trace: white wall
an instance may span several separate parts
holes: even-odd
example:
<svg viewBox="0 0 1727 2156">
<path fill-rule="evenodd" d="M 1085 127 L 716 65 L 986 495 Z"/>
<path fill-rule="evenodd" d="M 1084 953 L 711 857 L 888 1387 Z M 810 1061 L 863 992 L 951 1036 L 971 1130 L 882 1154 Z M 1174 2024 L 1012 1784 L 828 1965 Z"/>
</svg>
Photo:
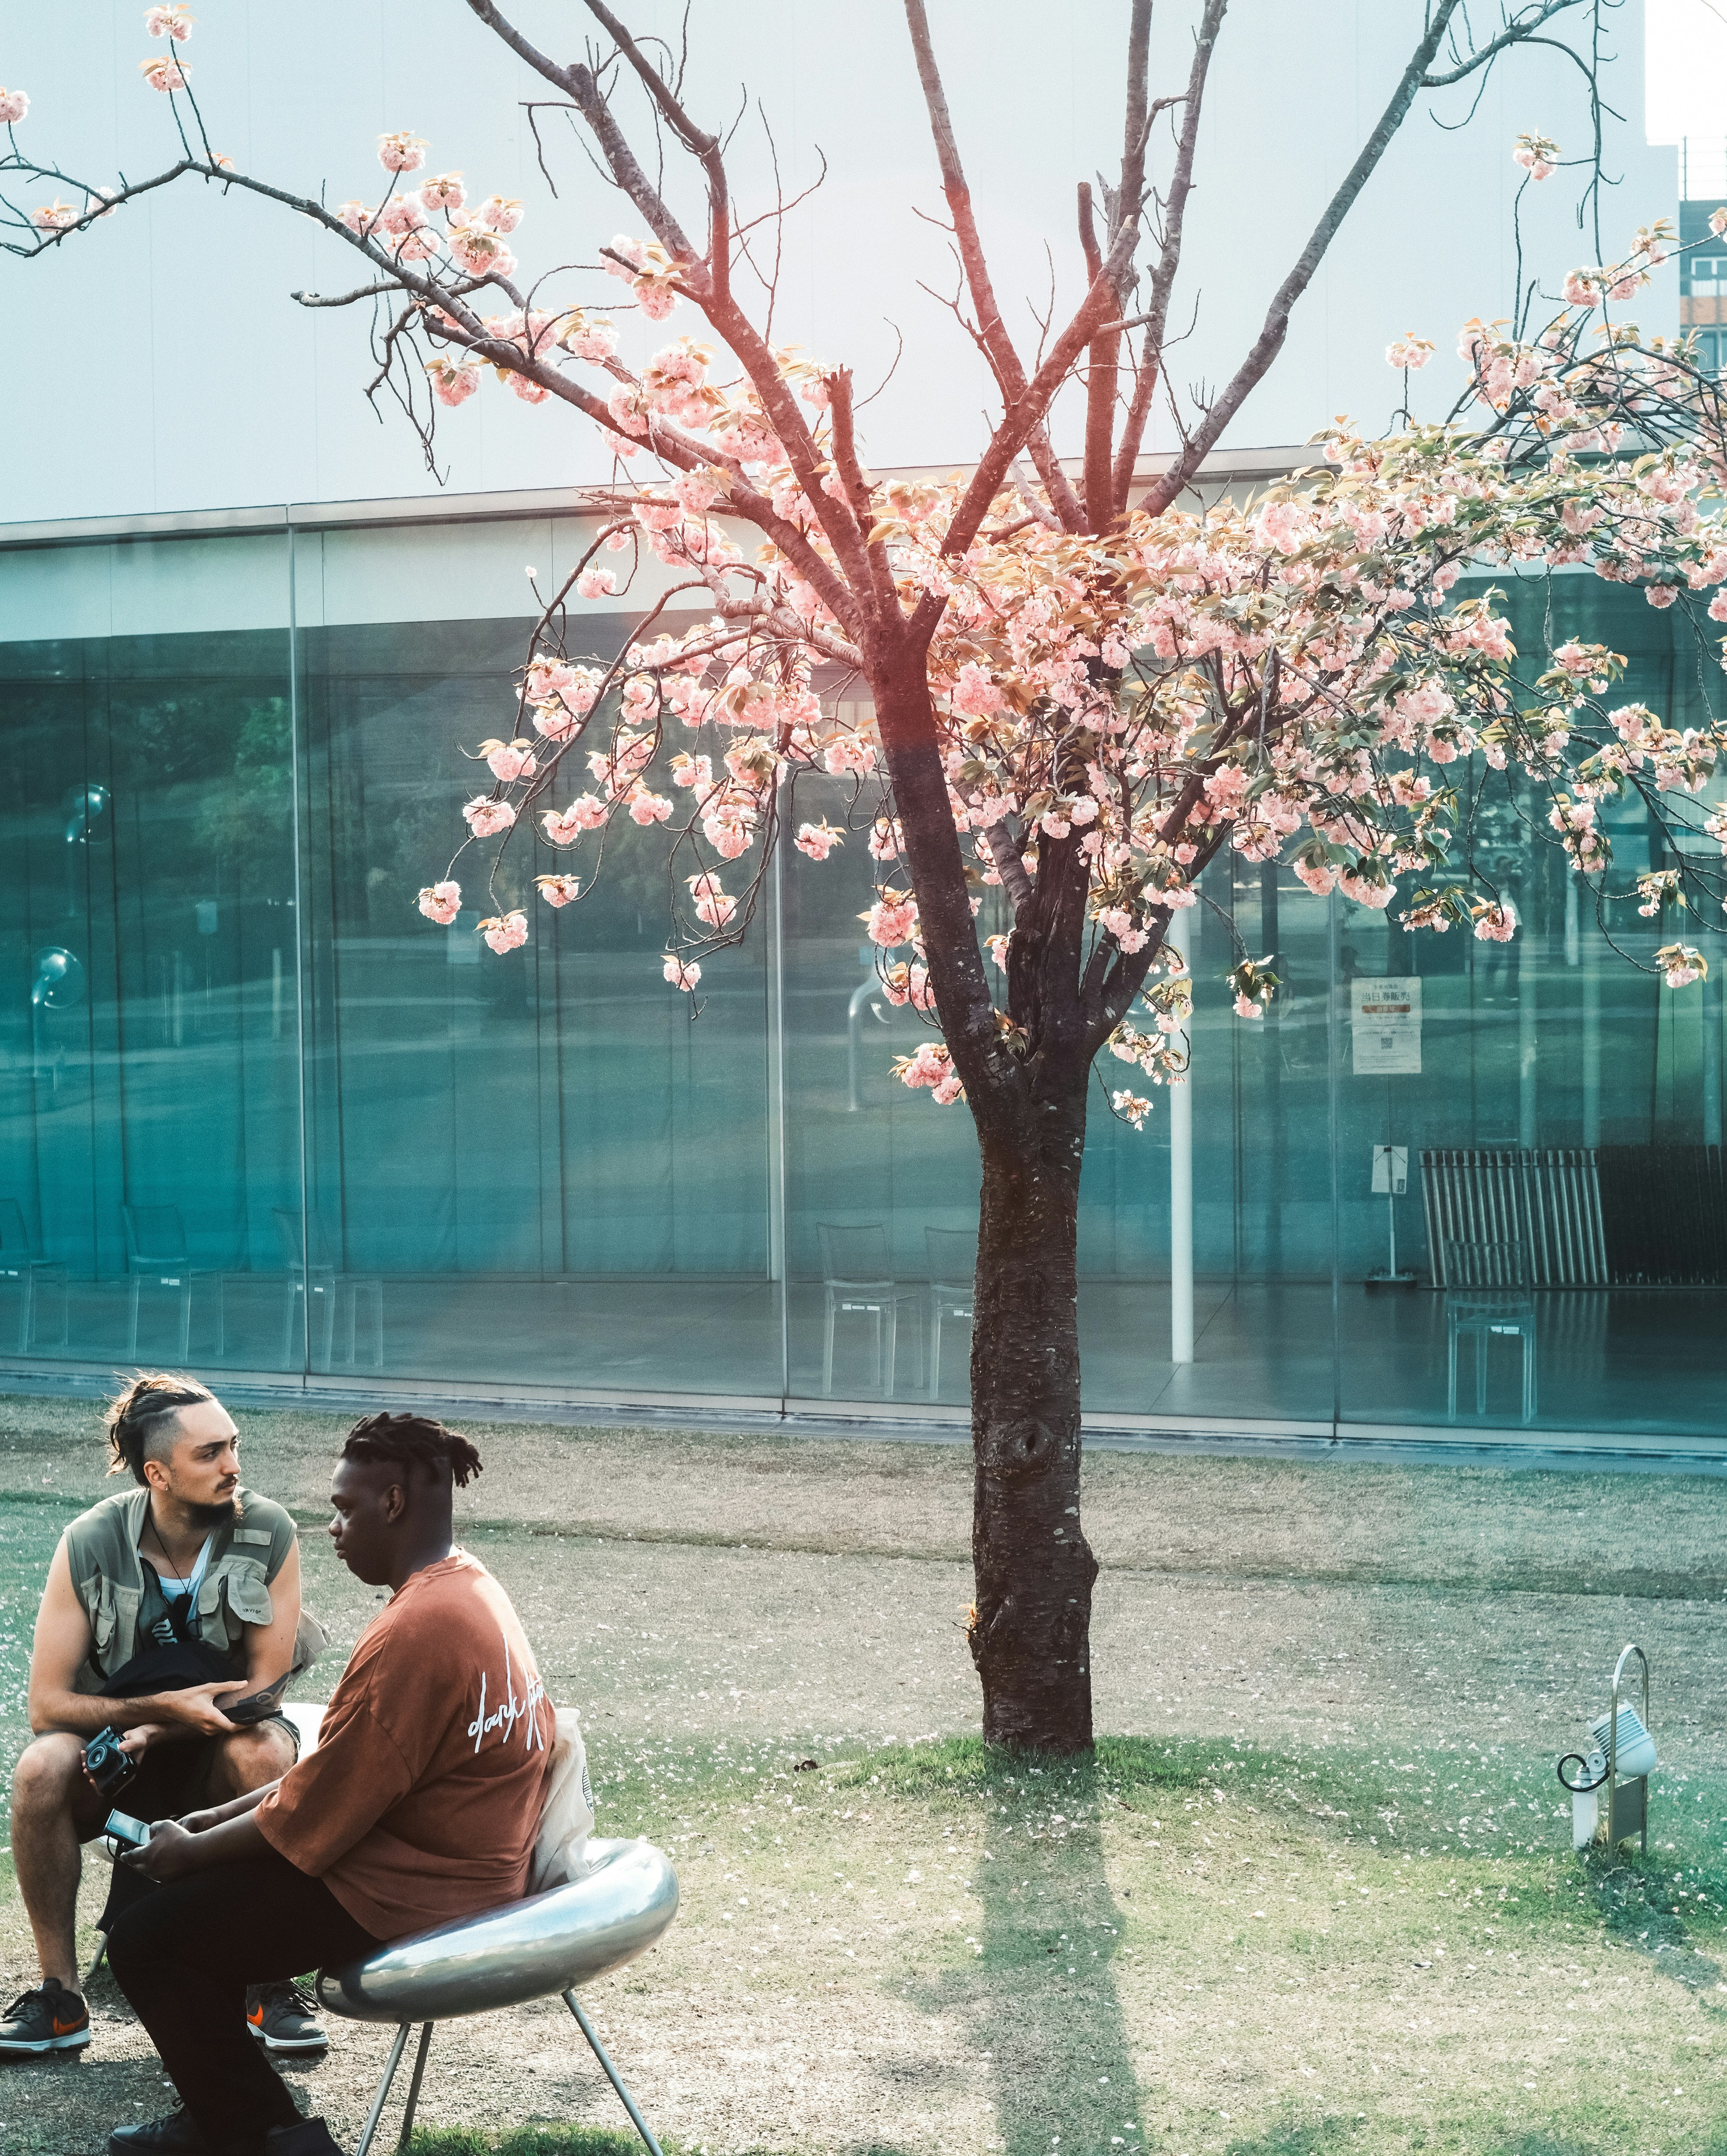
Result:
<svg viewBox="0 0 1727 2156">
<path fill-rule="evenodd" d="M 180 182 L 33 264 L 0 256 L 8 446 L 0 465 L 0 521 L 283 501 L 341 500 L 431 489 L 414 438 L 387 403 L 380 424 L 360 394 L 370 371 L 358 313 L 305 313 L 286 295 L 355 282 L 342 248 L 281 209 Z M 830 177 L 788 235 L 775 333 L 830 359 L 850 358 L 866 391 L 886 372 L 898 324 L 908 346 L 896 377 L 863 415 L 867 452 L 880 464 L 964 458 L 989 389 L 966 338 L 917 281 L 951 288 L 943 237 L 914 214 L 941 205 L 897 0 L 800 8 L 791 0 L 695 0 L 690 85 L 699 113 L 728 120 L 748 92 L 768 110 L 788 187 L 807 185 L 825 149 Z M 639 223 L 595 178 L 553 115 L 545 131 L 562 200 L 549 198 L 519 104 L 537 84 L 456 0 L 208 0 L 187 54 L 213 142 L 259 175 L 333 201 L 378 188 L 377 133 L 409 126 L 431 138 L 433 164 L 530 202 L 517 249 L 532 270 L 595 259 L 595 247 Z M 1509 312 L 1514 290 L 1512 137 L 1538 126 L 1577 154 L 1587 139 L 1580 78 L 1549 52 L 1510 56 L 1468 126 L 1448 134 L 1420 115 L 1394 147 L 1303 305 L 1277 374 L 1248 402 L 1235 441 L 1300 441 L 1336 411 L 1382 421 L 1395 393 L 1382 348 L 1406 328 L 1438 338 L 1442 356 L 1419 382 L 1418 408 L 1437 416 L 1458 384 L 1451 349 L 1462 320 Z M 1180 381 L 1217 380 L 1252 336 L 1267 300 L 1383 104 L 1423 13 L 1419 0 L 1234 0 L 1214 74 L 1199 187 L 1190 215 L 1185 305 L 1199 300 L 1199 326 L 1174 362 Z M 932 0 L 950 93 L 1010 324 L 1028 327 L 1054 252 L 1058 299 L 1075 296 L 1074 184 L 1118 157 L 1119 53 L 1126 0 Z M 175 154 L 167 100 L 141 85 L 136 62 L 162 49 L 142 33 L 141 0 L 80 0 L 76 8 L 10 8 L 0 27 L 0 80 L 33 98 L 19 141 L 93 181 L 157 170 Z M 602 475 L 606 461 L 587 424 L 490 387 L 444 423 L 448 485 L 460 490 L 559 485 Z M 1673 153 L 1642 146 L 1642 12 L 1634 0 L 1614 18 L 1608 95 L 1632 124 L 1610 123 L 1605 249 L 1673 204 Z M 1529 191 L 1525 259 L 1550 284 L 1596 249 L 1575 227 L 1572 174 Z M 1179 85 L 1189 49 L 1182 5 L 1157 10 L 1156 89 Z M 523 0 L 523 28 L 566 45 L 585 16 L 561 0 Z M 758 127 L 747 121 L 735 156 L 741 191 L 758 208 L 768 172 Z M 630 0 L 631 19 L 675 33 L 682 10 L 667 0 Z M 686 308 L 666 329 L 631 326 L 630 350 L 697 326 Z M 622 289 L 604 276 L 573 275 L 559 290 L 610 300 Z M 1671 285 L 1643 310 L 1647 327 L 1672 326 Z M 1460 121 L 1467 101 L 1452 91 L 1435 109 Z M 1077 447 L 1072 413 L 1057 439 Z"/>
</svg>

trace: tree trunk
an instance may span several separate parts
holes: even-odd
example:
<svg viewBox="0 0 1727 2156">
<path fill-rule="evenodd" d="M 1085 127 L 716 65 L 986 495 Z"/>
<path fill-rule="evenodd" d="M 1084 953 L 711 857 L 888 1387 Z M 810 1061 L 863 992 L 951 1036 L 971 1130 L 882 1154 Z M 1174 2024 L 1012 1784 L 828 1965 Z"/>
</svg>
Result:
<svg viewBox="0 0 1727 2156">
<path fill-rule="evenodd" d="M 1082 1066 L 1053 1095 L 1040 1086 L 1030 1142 L 1005 1142 L 981 1131 L 982 1192 L 972 1361 L 976 1602 L 969 1641 L 984 1691 L 984 1737 L 990 1743 L 1061 1753 L 1089 1748 L 1092 1741 L 1089 1630 L 1092 1590 L 1098 1567 L 1080 1524 L 1081 1389 L 1077 1319 L 1077 1212 L 1087 1082 Z"/>
</svg>

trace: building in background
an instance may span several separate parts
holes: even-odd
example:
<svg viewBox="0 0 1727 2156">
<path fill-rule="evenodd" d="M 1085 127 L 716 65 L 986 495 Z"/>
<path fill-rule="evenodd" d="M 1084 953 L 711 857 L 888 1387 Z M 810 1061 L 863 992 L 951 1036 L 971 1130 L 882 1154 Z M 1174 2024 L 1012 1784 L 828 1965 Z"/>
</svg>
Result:
<svg viewBox="0 0 1727 2156">
<path fill-rule="evenodd" d="M 1727 362 L 1727 237 L 1711 233 L 1711 219 L 1718 211 L 1727 211 L 1727 138 L 1687 138 L 1679 145 L 1679 316 L 1681 330 L 1697 331 L 1699 363 L 1710 372 L 1719 372 Z"/>
<path fill-rule="evenodd" d="M 969 1337 L 953 1278 L 975 1221 L 977 1159 L 969 1118 L 895 1082 L 889 1068 L 928 1028 L 881 998 L 860 927 L 871 868 L 860 836 L 823 866 L 786 852 L 747 946 L 709 964 L 696 1006 L 660 979 L 666 898 L 663 838 L 623 826 L 592 899 L 558 913 L 533 902 L 524 846 L 500 896 L 531 907 L 530 944 L 496 958 L 475 933 L 483 895 L 446 931 L 414 910 L 459 833 L 462 748 L 505 732 L 528 628 L 525 562 L 556 578 L 585 543 L 585 522 L 549 494 L 260 510 L 0 530 L 0 1368 L 89 1373 L 167 1360 L 238 1383 L 733 1411 L 964 1415 Z M 1100 1073 L 1082 1188 L 1081 1313 L 1088 1413 L 1131 1427 L 1321 1434 L 1539 1432 L 1606 1445 L 1719 1443 L 1727 1214 L 1721 1177 L 1723 973 L 1677 995 L 1617 955 L 1555 852 L 1529 842 L 1530 803 L 1493 809 L 1487 855 L 1524 926 L 1511 946 L 1404 932 L 1384 913 L 1312 896 L 1286 868 L 1221 860 L 1196 921 L 1193 1132 L 1197 1321 L 1194 1360 L 1170 1359 L 1170 1123 L 1163 1095 L 1144 1136 L 1113 1120 Z M 1683 726 L 1720 677 L 1684 648 L 1684 619 L 1586 574 L 1512 588 L 1519 645 L 1575 635 L 1628 654 L 1627 692 Z M 1221 981 L 1239 939 L 1288 983 L 1263 1024 L 1235 1020 Z M 835 1289 L 832 1227 L 874 1229 L 880 1286 Z M 1645 958 L 1678 927 L 1622 906 L 1606 925 L 1617 950 Z M 1637 806 L 1613 812 L 1617 880 L 1657 865 Z M 799 780 L 797 815 L 847 819 L 838 783 Z M 615 651 L 629 623 L 594 606 L 577 629 L 592 651 Z M 1376 1148 L 1406 1152 L 1407 1190 L 1375 1190 Z M 1375 1288 L 1393 1230 L 1411 1289 Z"/>
</svg>

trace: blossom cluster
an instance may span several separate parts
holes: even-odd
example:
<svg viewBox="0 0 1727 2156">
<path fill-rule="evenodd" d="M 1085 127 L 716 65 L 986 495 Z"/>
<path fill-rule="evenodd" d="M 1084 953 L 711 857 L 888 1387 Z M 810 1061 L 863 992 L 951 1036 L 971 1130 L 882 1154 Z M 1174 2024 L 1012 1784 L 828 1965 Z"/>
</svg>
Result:
<svg viewBox="0 0 1727 2156">
<path fill-rule="evenodd" d="M 1221 847 L 1255 862 L 1288 859 L 1303 883 L 1441 933 L 1458 921 L 1486 942 L 1517 932 L 1511 900 L 1467 882 L 1469 769 L 1521 776 L 1547 797 L 1547 822 L 1578 874 L 1600 876 L 1611 859 L 1599 805 L 1627 790 L 1697 796 L 1727 744 L 1710 729 L 1673 729 L 1642 705 L 1603 702 L 1623 660 L 1570 640 L 1528 662 L 1516 651 L 1497 590 L 1456 593 L 1460 578 L 1586 567 L 1663 605 L 1713 590 L 1712 614 L 1727 618 L 1727 531 L 1706 499 L 1727 471 L 1711 391 L 1688 347 L 1589 335 L 1604 301 L 1648 274 L 1663 239 L 1642 234 L 1627 265 L 1568 283 L 1569 305 L 1539 337 L 1476 321 L 1459 340 L 1476 417 L 1373 439 L 1337 421 L 1318 440 L 1321 462 L 1252 501 L 1130 518 L 1105 538 L 1066 534 L 1018 483 L 1005 489 L 984 530 L 958 552 L 946 543 L 961 490 L 949 480 L 861 481 L 901 603 L 944 602 L 928 673 L 951 814 L 980 886 L 1032 887 L 1053 848 L 1084 858 L 1093 934 L 1129 957 L 1159 945 L 1172 913 L 1196 903 L 1198 869 Z M 878 889 L 862 919 L 891 1001 L 933 1008 L 914 880 L 902 868 L 887 767 L 876 730 L 823 711 L 813 669 L 850 644 L 810 565 L 837 562 L 820 501 L 799 482 L 753 385 L 715 382 L 712 348 L 678 337 L 632 373 L 607 349 L 608 414 L 618 447 L 699 443 L 703 459 L 609 497 L 615 518 L 599 548 L 640 548 L 712 594 L 716 610 L 688 629 L 631 646 L 609 670 L 539 649 L 522 675 L 522 707 L 537 737 L 481 745 L 500 783 L 465 811 L 475 837 L 503 833 L 571 767 L 587 770 L 583 789 L 538 813 L 545 840 L 571 847 L 623 814 L 695 848 L 688 930 L 676 929 L 666 978 L 693 989 L 704 951 L 736 932 L 742 895 L 721 880 L 734 862 L 749 887 L 789 784 L 805 770 L 853 779 L 889 803 L 868 827 Z M 1189 984 L 1167 946 L 1145 991 L 1150 1024 L 1124 1023 L 1110 1046 L 1156 1083 L 1180 1078 Z M 648 244 L 617 243 L 608 259 L 655 321 L 678 304 L 675 270 Z M 742 554 L 727 497 L 740 484 L 766 495 L 799 540 Z M 587 318 L 547 312 L 494 324 L 498 334 L 568 357 Z M 904 1082 L 946 1102 L 962 1096 L 947 1050 L 929 1042 L 896 1066 Z M 1261 1017 L 1277 986 L 1263 963 L 1244 960 L 1230 976 L 1237 1014 Z M 779 355 L 784 383 L 820 413 L 824 372 L 794 350 Z M 824 860 L 846 837 L 825 820 L 797 825 L 793 844 Z M 1660 967 L 1670 983 L 1697 977 L 1680 946 Z M 1411 335 L 1389 356 L 1419 367 L 1433 347 Z M 613 588 L 591 561 L 575 581 L 583 596 Z M 1123 1093 L 1117 1111 L 1143 1122 L 1141 1096 Z M 1647 417 L 1657 407 L 1679 422 L 1658 436 Z M 1727 813 L 1705 826 L 1727 854 Z"/>
<path fill-rule="evenodd" d="M 1727 621 L 1727 527 L 1715 503 L 1727 475 L 1721 398 L 1692 341 L 1644 337 L 1615 315 L 1673 252 L 1664 221 L 1641 230 L 1621 262 L 1572 270 L 1545 325 L 1472 320 L 1457 341 L 1465 388 L 1452 418 L 1375 438 L 1339 418 L 1315 438 L 1316 464 L 1253 500 L 1128 516 L 1102 536 L 1071 532 L 1030 479 L 1005 481 L 982 523 L 965 522 L 964 478 L 873 478 L 838 419 L 845 376 L 795 346 L 733 362 L 695 335 L 671 336 L 635 366 L 622 358 L 618 307 L 553 300 L 556 275 L 517 288 L 522 202 L 429 167 L 429 144 L 405 128 L 378 140 L 389 192 L 332 213 L 352 239 L 402 280 L 439 403 L 462 405 L 490 373 L 523 402 L 579 404 L 624 469 L 645 456 L 653 474 L 595 494 L 601 533 L 542 619 L 509 724 L 475 749 L 492 783 L 465 803 L 466 844 L 532 838 L 557 853 L 600 847 L 614 822 L 664 828 L 679 870 L 666 980 L 693 991 L 704 956 L 743 934 L 763 865 L 780 838 L 821 862 L 861 832 L 877 887 L 862 918 L 888 1000 L 930 1013 L 937 998 L 890 754 L 859 705 L 823 706 L 819 669 L 864 670 L 861 601 L 939 611 L 926 670 L 940 780 L 975 896 L 999 889 L 1019 917 L 1046 875 L 1080 879 L 1093 947 L 1145 993 L 1110 1048 L 1155 1084 L 1179 1078 L 1190 983 L 1164 937 L 1216 854 L 1289 864 L 1309 891 L 1389 911 L 1410 928 L 1508 941 L 1519 927 L 1514 904 L 1477 871 L 1472 829 L 1483 774 L 1500 773 L 1539 803 L 1534 823 L 1610 902 L 1605 803 L 1632 793 L 1727 854 L 1727 812 L 1705 804 L 1727 737 L 1609 696 L 1623 660 L 1573 639 L 1519 654 L 1490 578 L 1580 570 Z M 652 616 L 609 665 L 570 651 L 567 600 L 617 600 L 644 554 L 703 602 L 693 624 Z M 630 312 L 659 325 L 701 293 L 660 240 L 621 234 L 599 251 Z M 151 7 L 146 26 L 167 48 L 144 71 L 157 89 L 183 88 L 190 14 L 179 4 Z M 843 781 L 858 821 L 799 820 L 789 803 L 804 773 Z M 948 1049 L 928 1042 L 898 1070 L 940 1103 L 962 1097 Z M 1277 978 L 1245 953 L 1228 977 L 1237 1014 L 1262 1017 Z M 90 190 L 83 209 L 44 203 L 29 215 L 46 244 L 103 210 Z M 478 931 L 501 953 L 527 940 L 527 910 L 501 903 Z M 594 878 L 560 865 L 534 885 L 553 909 L 579 902 Z M 1556 169 L 1558 146 L 1530 131 L 1512 153 L 1534 182 Z M 463 910 L 453 873 L 420 893 L 421 911 L 448 926 Z M 1675 987 L 1702 976 L 1693 946 L 1667 945 L 1656 963 Z M 1430 364 L 1435 343 L 1410 331 L 1385 355 L 1406 374 Z M 1646 877 L 1634 896 L 1652 918 L 1683 895 Z M 989 939 L 997 968 L 1011 977 L 1015 931 Z M 1 90 L 0 122 L 22 120 L 28 99 Z M 1142 1096 L 1123 1092 L 1118 1112 L 1143 1122 Z"/>
</svg>

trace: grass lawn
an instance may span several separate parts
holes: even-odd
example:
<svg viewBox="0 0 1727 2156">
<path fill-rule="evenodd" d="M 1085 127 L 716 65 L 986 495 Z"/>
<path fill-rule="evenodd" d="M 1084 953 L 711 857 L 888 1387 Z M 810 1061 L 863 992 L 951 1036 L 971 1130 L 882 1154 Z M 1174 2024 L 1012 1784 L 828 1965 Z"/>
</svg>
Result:
<svg viewBox="0 0 1727 2156">
<path fill-rule="evenodd" d="M 583 1709 L 603 1831 L 647 1834 L 675 1856 L 683 1912 L 661 1948 L 589 1994 L 590 2010 L 669 2153 L 983 2152 L 1055 2156 L 1142 2148 L 1195 2155 L 1642 2156 L 1652 2151 L 1727 2152 L 1722 1930 L 1727 1900 L 1727 1757 L 1719 1482 L 1687 1478 L 1108 1455 L 1089 1464 L 1086 1522 L 1103 1560 L 1096 1632 L 1100 1727 L 1113 1731 L 1087 1763 L 1036 1768 L 983 1753 L 963 1635 L 968 1460 L 948 1449 L 470 1424 L 488 1463 L 462 1532 L 516 1595 L 553 1696 Z M 421 2107 L 423 2156 L 618 2156 L 634 2142 L 558 2002 L 439 2030 Z M 64 1404 L 0 1399 L 0 1748 L 16 1755 L 29 1620 L 54 1534 L 101 1482 L 91 1417 Z M 1552 1774 L 1628 1637 L 1651 1648 L 1660 1747 L 1648 1860 L 1572 1856 L 1567 1806 Z M 0 2074 L 5 2149 L 84 2156 L 115 2123 L 167 2107 L 159 2066 L 105 1977 L 89 2052 Z M 248 1478 L 316 1522 L 335 1419 L 247 1414 Z M 340 2025 L 328 2059 L 292 2075 L 352 2147 L 388 2033 Z M 307 1535 L 308 1595 L 338 1642 L 307 1691 L 322 1692 L 373 1604 Z M 9 1878 L 0 1906 L 0 1974 L 28 1981 L 27 1937 Z"/>
</svg>

